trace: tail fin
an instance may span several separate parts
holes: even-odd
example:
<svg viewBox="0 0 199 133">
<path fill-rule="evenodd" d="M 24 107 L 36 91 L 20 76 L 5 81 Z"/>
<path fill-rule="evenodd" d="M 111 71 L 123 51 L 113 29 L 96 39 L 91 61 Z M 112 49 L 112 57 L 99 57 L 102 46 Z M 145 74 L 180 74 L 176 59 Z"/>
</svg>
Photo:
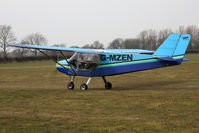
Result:
<svg viewBox="0 0 199 133">
<path fill-rule="evenodd" d="M 153 55 L 157 57 L 172 57 L 182 55 L 184 55 L 186 51 L 190 41 L 191 40 L 191 36 L 187 34 L 181 34 L 183 35 L 175 34 L 171 34 L 160 46 L 154 53 Z"/>
</svg>

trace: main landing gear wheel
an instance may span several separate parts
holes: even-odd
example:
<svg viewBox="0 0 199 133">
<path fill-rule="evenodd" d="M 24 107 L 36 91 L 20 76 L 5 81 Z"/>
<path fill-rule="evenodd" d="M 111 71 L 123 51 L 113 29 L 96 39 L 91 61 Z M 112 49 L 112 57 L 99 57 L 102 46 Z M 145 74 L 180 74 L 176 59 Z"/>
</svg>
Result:
<svg viewBox="0 0 199 133">
<path fill-rule="evenodd" d="M 112 85 L 109 81 L 108 83 L 104 76 L 102 76 L 102 78 L 105 84 L 105 89 L 111 89 L 112 87 Z"/>
<path fill-rule="evenodd" d="M 87 84 L 83 83 L 80 87 L 80 90 L 87 90 L 88 88 Z"/>
<path fill-rule="evenodd" d="M 106 90 L 107 89 L 111 89 L 112 88 L 112 84 L 110 82 L 106 82 L 105 85 Z"/>
<path fill-rule="evenodd" d="M 69 82 L 67 86 L 68 90 L 73 90 L 74 88 L 74 83 L 73 82 Z"/>
</svg>

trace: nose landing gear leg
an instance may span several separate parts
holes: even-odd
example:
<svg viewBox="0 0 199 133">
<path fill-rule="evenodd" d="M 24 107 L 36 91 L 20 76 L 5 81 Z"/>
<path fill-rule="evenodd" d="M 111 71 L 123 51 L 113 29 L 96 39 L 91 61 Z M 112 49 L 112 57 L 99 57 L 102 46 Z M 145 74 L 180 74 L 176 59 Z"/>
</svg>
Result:
<svg viewBox="0 0 199 133">
<path fill-rule="evenodd" d="M 89 83 L 90 83 L 92 78 L 90 76 L 87 82 L 88 83 L 84 83 L 80 86 L 80 90 L 87 90 L 88 88 Z"/>
<path fill-rule="evenodd" d="M 103 75 L 102 78 L 105 84 L 105 89 L 111 89 L 112 88 L 112 84 L 109 82 L 108 83 Z"/>
</svg>

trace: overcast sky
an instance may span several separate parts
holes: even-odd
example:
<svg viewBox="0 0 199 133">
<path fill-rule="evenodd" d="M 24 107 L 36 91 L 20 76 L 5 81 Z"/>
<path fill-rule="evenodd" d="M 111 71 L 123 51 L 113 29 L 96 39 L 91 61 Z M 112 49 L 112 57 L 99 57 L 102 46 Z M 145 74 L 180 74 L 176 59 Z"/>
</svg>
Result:
<svg viewBox="0 0 199 133">
<path fill-rule="evenodd" d="M 140 32 L 145 29 L 153 29 L 158 30 L 166 28 L 175 29 L 181 25 L 185 26 L 190 25 L 195 25 L 199 26 L 199 0 L 0 0 L 0 25 L 4 24 L 11 25 L 18 39 L 19 40 L 31 33 L 40 32 L 48 38 L 48 45 L 55 44 L 64 43 L 68 46 L 77 45 L 82 46 L 91 43 L 97 39 L 106 45 L 114 39 L 119 37 L 122 38 L 130 38 L 135 37 Z"/>
</svg>

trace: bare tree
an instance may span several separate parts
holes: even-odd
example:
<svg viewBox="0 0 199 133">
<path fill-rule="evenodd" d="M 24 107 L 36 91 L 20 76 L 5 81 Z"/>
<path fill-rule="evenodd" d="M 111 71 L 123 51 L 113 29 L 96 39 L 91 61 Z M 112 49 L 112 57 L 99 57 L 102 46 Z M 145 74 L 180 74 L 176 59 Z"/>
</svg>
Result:
<svg viewBox="0 0 199 133">
<path fill-rule="evenodd" d="M 147 42 L 148 46 L 147 44 L 147 49 L 154 50 L 156 46 L 157 42 L 157 34 L 155 30 L 148 30 Z"/>
<path fill-rule="evenodd" d="M 108 49 L 122 49 L 124 46 L 124 40 L 120 38 L 116 38 L 118 39 L 115 39 L 109 44 Z"/>
<path fill-rule="evenodd" d="M 179 27 L 177 31 L 178 34 L 186 34 L 186 31 L 184 26 L 179 26 Z"/>
<path fill-rule="evenodd" d="M 91 46 L 91 49 L 104 49 L 104 45 L 98 41 L 93 42 L 90 46 Z"/>
<path fill-rule="evenodd" d="M 4 59 L 8 58 L 7 57 L 7 56 L 8 50 L 7 52 L 8 48 L 7 50 L 7 45 L 14 43 L 15 43 L 16 39 L 16 38 L 12 30 L 12 27 L 8 25 L 0 25 L 0 46 L 3 50 Z"/>
<path fill-rule="evenodd" d="M 47 43 L 47 38 L 41 34 L 39 33 L 34 33 L 32 34 L 31 34 L 24 38 L 23 40 L 29 44 L 34 45 L 46 45 Z M 37 55 L 37 50 L 36 50 L 31 51 L 35 54 L 36 57 Z"/>
<path fill-rule="evenodd" d="M 199 29 L 196 27 L 198 26 L 192 25 L 188 26 L 186 29 L 186 33 L 191 35 L 191 37 L 192 37 L 189 45 L 188 50 L 190 50 L 195 46 L 193 45 L 198 45 L 195 43 L 197 43 L 196 39 L 197 41 L 199 38 L 198 34 L 199 36 Z"/>
<path fill-rule="evenodd" d="M 87 44 L 82 47 L 83 48 L 90 49 L 90 45 L 88 44 Z"/>
<path fill-rule="evenodd" d="M 139 39 L 125 39 L 124 44 L 124 48 L 127 49 L 140 49 L 141 48 L 140 41 Z"/>
<path fill-rule="evenodd" d="M 29 49 L 21 48 L 16 48 L 16 49 L 12 51 L 12 55 L 16 57 L 23 57 L 31 52 Z M 18 43 L 21 44 L 27 44 L 29 43 L 23 40 L 20 42 Z"/>
<path fill-rule="evenodd" d="M 165 40 L 172 32 L 170 29 L 163 29 L 165 30 L 160 30 L 158 33 L 157 37 L 157 41 L 156 48 L 158 48 Z M 183 32 L 183 29 L 182 28 L 178 29 L 182 32 Z"/>
<path fill-rule="evenodd" d="M 97 41 L 93 42 L 93 43 L 89 45 L 89 44 L 84 45 L 82 48 L 93 49 L 104 49 L 104 45 L 98 41 Z"/>
<path fill-rule="evenodd" d="M 145 30 L 141 32 L 140 33 L 138 36 L 139 41 L 140 39 L 140 44 L 142 49 L 146 49 L 146 45 L 148 45 L 146 43 L 148 42 L 146 42 L 148 34 L 147 30 Z"/>
<path fill-rule="evenodd" d="M 155 49 L 157 42 L 157 34 L 155 30 L 150 30 L 152 29 L 148 30 L 145 30 L 141 32 L 138 36 L 138 38 L 140 41 L 142 47 L 140 48 L 144 49 L 148 49 L 151 50 Z"/>
</svg>

